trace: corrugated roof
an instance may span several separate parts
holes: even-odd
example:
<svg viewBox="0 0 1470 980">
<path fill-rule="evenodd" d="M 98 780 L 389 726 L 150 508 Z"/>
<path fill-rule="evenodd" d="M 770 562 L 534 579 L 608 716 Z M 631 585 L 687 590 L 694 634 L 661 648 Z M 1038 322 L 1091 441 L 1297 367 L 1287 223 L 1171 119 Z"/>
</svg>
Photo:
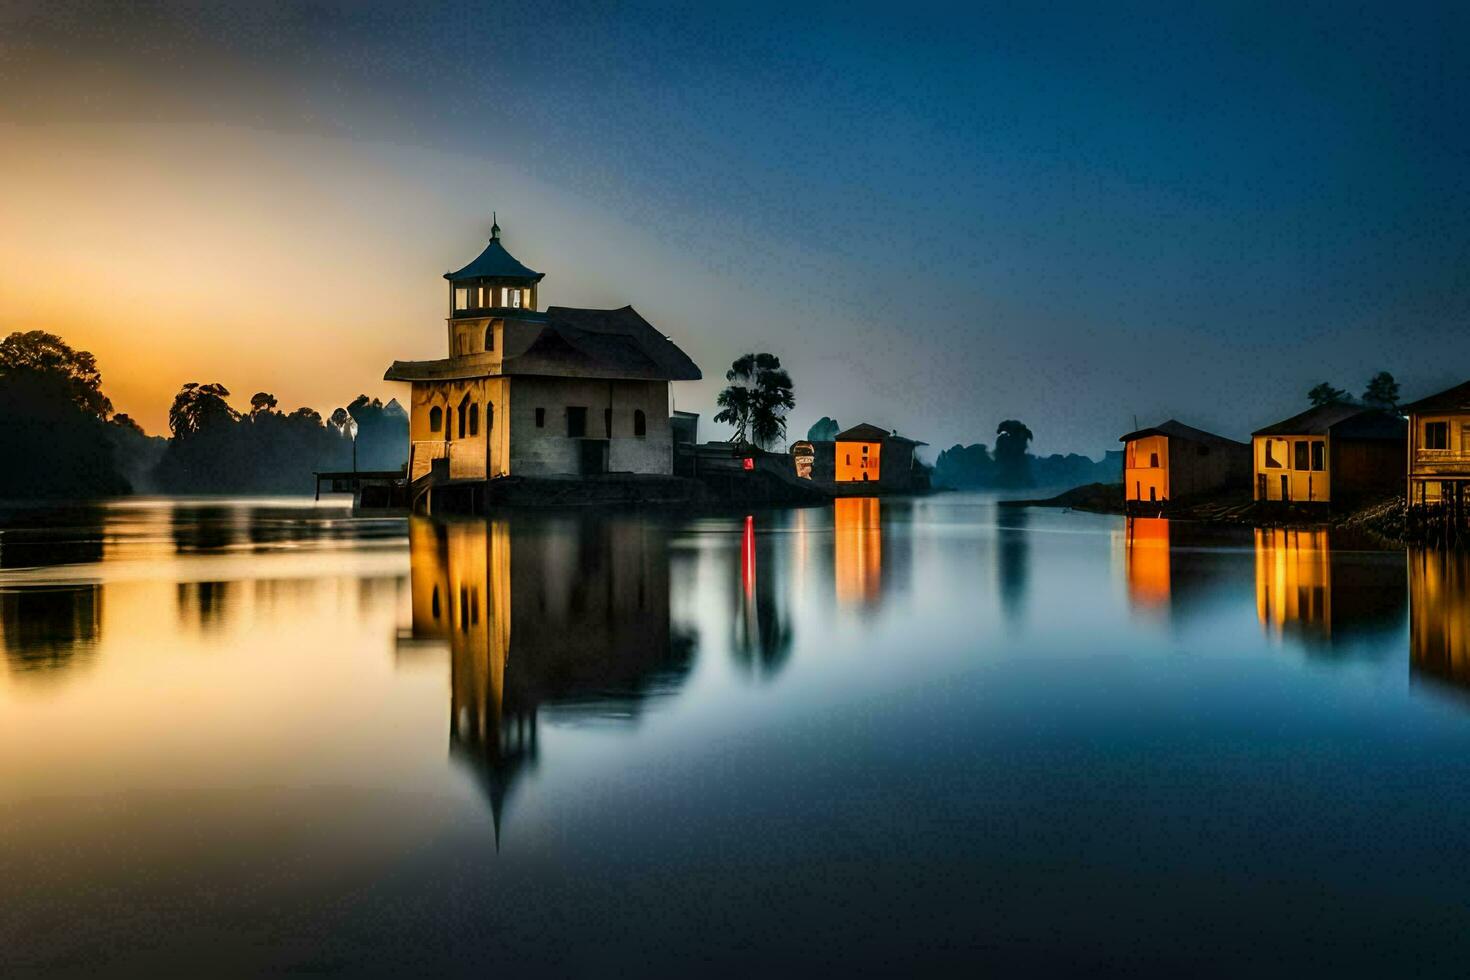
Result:
<svg viewBox="0 0 1470 980">
<path fill-rule="evenodd" d="M 1256 430 L 1254 436 L 1285 435 L 1309 435 L 1334 433 L 1355 438 L 1392 440 L 1405 437 L 1406 423 L 1401 417 L 1386 411 L 1350 404 L 1333 404 L 1316 407 L 1272 425 Z"/>
<path fill-rule="evenodd" d="M 1156 426 L 1138 430 L 1121 436 L 1119 441 L 1127 442 L 1153 435 L 1160 435 L 1171 438 L 1176 438 L 1203 444 L 1216 444 L 1249 449 L 1248 444 L 1230 439 L 1188 425 L 1171 419 Z"/>
<path fill-rule="evenodd" d="M 483 277 L 539 282 L 545 274 L 529 269 L 508 253 L 496 235 L 490 239 L 484 250 L 472 261 L 457 271 L 446 273 L 444 278 L 451 280 L 474 279 Z"/>
<path fill-rule="evenodd" d="M 1470 411 L 1470 380 L 1453 387 L 1411 403 L 1401 406 L 1401 411 L 1417 413 L 1440 412 L 1455 412 Z"/>
</svg>

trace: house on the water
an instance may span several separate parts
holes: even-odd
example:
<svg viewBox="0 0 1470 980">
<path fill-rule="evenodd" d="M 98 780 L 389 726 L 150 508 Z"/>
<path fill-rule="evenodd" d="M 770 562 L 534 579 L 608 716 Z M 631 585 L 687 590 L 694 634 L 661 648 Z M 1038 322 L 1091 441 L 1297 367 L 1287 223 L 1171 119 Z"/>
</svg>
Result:
<svg viewBox="0 0 1470 980">
<path fill-rule="evenodd" d="M 928 444 L 864 422 L 839 432 L 832 441 L 803 441 L 802 448 L 810 447 L 810 463 L 802 464 L 800 475 L 837 493 L 846 495 L 893 491 L 898 492 L 927 489 L 916 453 L 917 448 Z"/>
<path fill-rule="evenodd" d="M 1254 499 L 1258 501 L 1304 503 L 1333 503 L 1393 492 L 1402 485 L 1407 426 L 1403 419 L 1392 412 L 1350 404 L 1331 404 L 1317 407 L 1253 432 Z"/>
<path fill-rule="evenodd" d="M 1119 439 L 1125 444 L 1124 479 L 1126 504 L 1169 501 L 1236 486 L 1245 488 L 1250 476 L 1250 447 L 1243 443 L 1192 427 L 1172 419 L 1158 425 L 1126 434 Z"/>
<path fill-rule="evenodd" d="M 1470 381 L 1401 407 L 1409 418 L 1409 439 L 1407 501 L 1411 508 L 1444 506 L 1448 510 L 1464 514 L 1470 499 L 1466 489 L 1470 484 Z"/>
<path fill-rule="evenodd" d="M 670 382 L 700 379 L 701 373 L 689 356 L 629 306 L 616 309 L 538 308 L 538 287 L 544 275 L 525 266 L 504 249 L 497 223 L 485 248 L 471 263 L 444 275 L 449 284 L 448 357 L 425 361 L 394 361 L 384 379 L 411 384 L 409 486 L 484 481 L 504 476 L 553 477 L 610 473 L 671 474 L 673 466 Z"/>
</svg>

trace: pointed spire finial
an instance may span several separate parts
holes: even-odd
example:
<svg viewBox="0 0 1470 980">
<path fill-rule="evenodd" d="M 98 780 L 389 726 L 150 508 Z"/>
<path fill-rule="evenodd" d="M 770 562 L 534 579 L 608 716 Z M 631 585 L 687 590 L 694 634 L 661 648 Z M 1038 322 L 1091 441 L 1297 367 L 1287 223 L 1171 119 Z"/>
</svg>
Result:
<svg viewBox="0 0 1470 980">
<path fill-rule="evenodd" d="M 500 232 L 500 228 L 498 224 L 498 218 L 493 210 L 492 212 L 492 220 L 491 239 L 492 241 L 498 239 Z"/>
</svg>

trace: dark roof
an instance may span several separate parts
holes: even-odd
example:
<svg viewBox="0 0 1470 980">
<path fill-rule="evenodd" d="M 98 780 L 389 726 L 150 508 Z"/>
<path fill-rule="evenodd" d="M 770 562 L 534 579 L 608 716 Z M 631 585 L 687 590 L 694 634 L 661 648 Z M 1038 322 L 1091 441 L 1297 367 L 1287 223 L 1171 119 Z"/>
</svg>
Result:
<svg viewBox="0 0 1470 980">
<path fill-rule="evenodd" d="M 1470 380 L 1446 390 L 1402 406 L 1400 411 L 1417 413 L 1470 411 Z"/>
<path fill-rule="evenodd" d="M 544 273 L 538 273 L 526 267 L 507 252 L 496 234 L 491 238 L 483 251 L 472 261 L 457 271 L 446 273 L 444 278 L 451 280 L 471 279 L 484 277 L 506 279 L 516 279 L 531 282 L 538 282 L 544 277 Z"/>
<path fill-rule="evenodd" d="M 544 311 L 522 311 L 500 317 L 505 323 L 505 343 L 499 372 L 508 375 L 528 375 L 680 381 L 702 379 L 702 373 L 686 353 L 641 317 L 630 305 L 616 310 L 599 310 L 551 307 Z M 489 354 L 422 362 L 394 362 L 384 380 L 437 380 L 488 376 L 494 372 L 495 356 Z"/>
<path fill-rule="evenodd" d="M 1188 425 L 1171 419 L 1156 426 L 1142 429 L 1121 436 L 1119 441 L 1127 442 L 1153 435 L 1159 435 L 1204 444 L 1248 448 L 1247 444 L 1233 440 Z"/>
<path fill-rule="evenodd" d="M 1393 440 L 1405 438 L 1406 424 L 1403 418 L 1391 412 L 1352 404 L 1332 404 L 1317 407 L 1253 432 L 1254 436 L 1287 435 L 1309 435 L 1331 433 L 1352 438 Z"/>
<path fill-rule="evenodd" d="M 929 444 L 902 436 L 868 423 L 862 423 L 838 433 L 832 441 L 880 442 L 885 441 L 892 441 L 909 443 L 916 446 L 925 446 Z"/>
</svg>

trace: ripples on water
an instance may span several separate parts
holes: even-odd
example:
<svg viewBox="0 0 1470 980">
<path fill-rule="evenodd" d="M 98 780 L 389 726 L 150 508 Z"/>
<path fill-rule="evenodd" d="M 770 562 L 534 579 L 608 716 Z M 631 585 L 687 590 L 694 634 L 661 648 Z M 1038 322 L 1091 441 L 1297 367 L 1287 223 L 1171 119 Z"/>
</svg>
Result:
<svg viewBox="0 0 1470 980">
<path fill-rule="evenodd" d="M 806 969 L 885 972 L 970 963 L 1031 970 L 1240 972 L 1449 966 L 1462 951 L 1470 751 L 1470 555 L 1364 550 L 1319 531 L 1239 530 L 996 507 L 984 499 L 949 494 L 915 501 L 867 499 L 728 519 L 519 515 L 491 522 L 359 518 L 340 506 L 297 501 L 138 501 L 69 510 L 19 509 L 0 516 L 0 967 L 235 970 L 711 973 Z"/>
</svg>

